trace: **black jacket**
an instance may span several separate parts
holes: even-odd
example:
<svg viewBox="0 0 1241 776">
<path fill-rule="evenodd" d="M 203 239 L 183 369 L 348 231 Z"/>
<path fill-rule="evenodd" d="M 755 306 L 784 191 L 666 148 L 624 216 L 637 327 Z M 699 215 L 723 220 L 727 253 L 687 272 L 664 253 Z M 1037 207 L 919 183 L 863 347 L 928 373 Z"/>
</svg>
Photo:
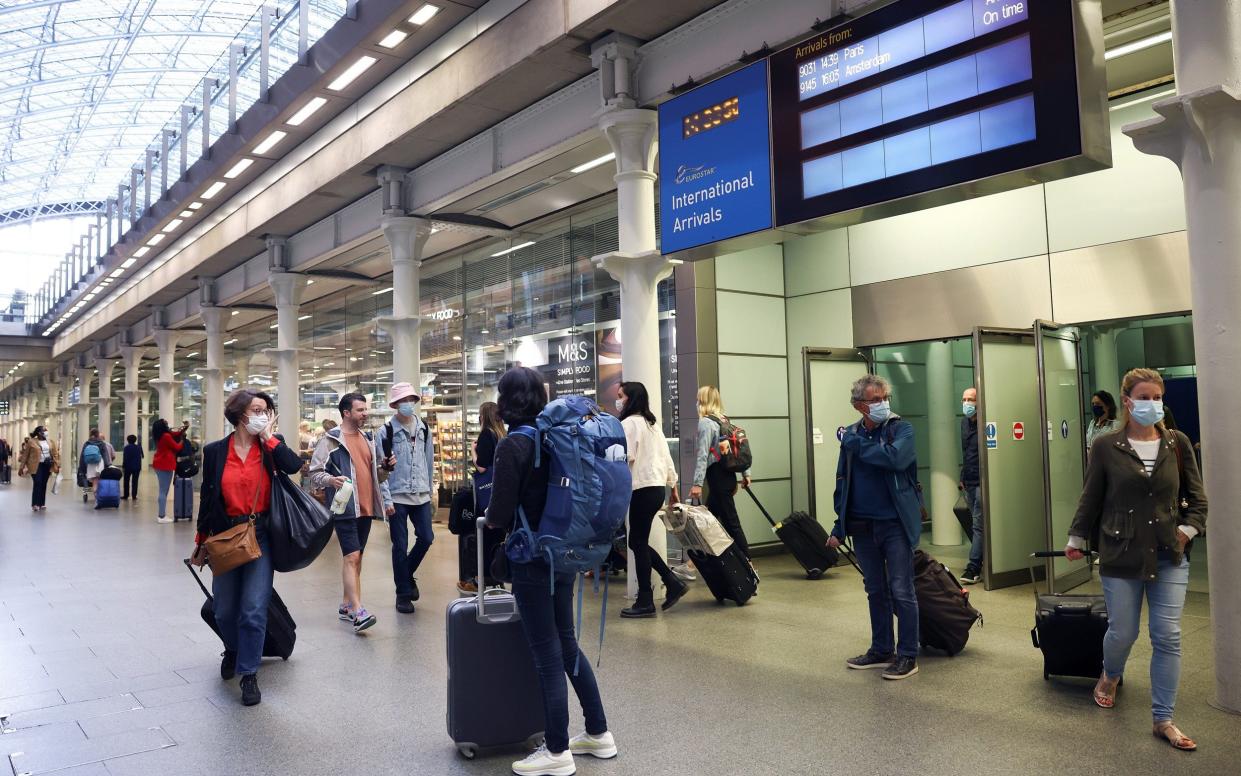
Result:
<svg viewBox="0 0 1241 776">
<path fill-rule="evenodd" d="M 545 455 L 539 468 L 534 467 L 535 444 L 532 439 L 524 435 L 511 433 L 497 444 L 494 461 L 492 495 L 486 514 L 489 525 L 509 531 L 521 525 L 516 510 L 521 506 L 532 530 L 537 530 L 547 501 L 548 465 Z"/>
<path fill-rule="evenodd" d="M 978 446 L 978 431 L 979 421 L 975 418 L 963 418 L 961 426 L 962 460 L 959 481 L 967 487 L 977 487 L 980 483 L 979 453 Z"/>
<path fill-rule="evenodd" d="M 234 521 L 227 515 L 220 485 L 232 435 L 231 433 L 224 438 L 208 444 L 203 448 L 202 481 L 197 531 L 205 537 L 232 527 Z M 298 473 L 302 466 L 302 461 L 297 452 L 288 447 L 281 436 L 277 435 L 279 443 L 269 454 L 265 447 L 261 447 L 264 465 L 270 476 L 274 475 L 275 467 L 290 475 Z"/>
<path fill-rule="evenodd" d="M 476 457 L 475 461 L 477 466 L 485 470 L 489 470 L 493 465 L 498 441 L 495 433 L 490 428 L 485 428 L 480 432 L 475 445 Z"/>
</svg>

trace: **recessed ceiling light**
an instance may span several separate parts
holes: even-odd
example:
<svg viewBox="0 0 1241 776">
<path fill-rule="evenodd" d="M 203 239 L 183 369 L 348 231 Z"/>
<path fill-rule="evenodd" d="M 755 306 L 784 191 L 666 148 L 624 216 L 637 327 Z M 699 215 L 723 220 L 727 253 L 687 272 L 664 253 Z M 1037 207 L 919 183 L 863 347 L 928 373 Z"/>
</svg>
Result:
<svg viewBox="0 0 1241 776">
<path fill-rule="evenodd" d="M 389 287 L 384 289 L 379 290 L 372 293 L 372 296 L 377 296 L 389 293 L 393 291 L 393 287 Z"/>
<path fill-rule="evenodd" d="M 166 239 L 166 235 L 162 234 L 156 234 L 149 239 L 147 245 L 150 246 L 156 246 Z"/>
<path fill-rule="evenodd" d="M 111 273 L 109 277 L 114 278 L 118 278 L 122 276 L 124 272 L 124 269 L 118 268 Z"/>
<path fill-rule="evenodd" d="M 244 158 L 238 162 L 224 174 L 225 179 L 234 179 L 240 175 L 250 166 L 254 163 L 254 159 Z"/>
<path fill-rule="evenodd" d="M 217 181 L 210 186 L 202 194 L 203 199 L 211 199 L 223 189 L 226 185 L 226 183 L 222 181 Z"/>
<path fill-rule="evenodd" d="M 92 292 L 87 294 L 84 298 L 84 299 L 89 301 L 96 297 L 97 293 L 98 292 Z"/>
<path fill-rule="evenodd" d="M 239 315 L 240 311 L 238 310 L 233 310 L 232 312 L 231 310 L 231 315 L 234 316 Z"/>
<path fill-rule="evenodd" d="M 304 106 L 289 118 L 286 123 L 293 126 L 299 126 L 309 118 L 327 102 L 326 98 L 320 97 L 314 97 Z"/>
<path fill-rule="evenodd" d="M 574 174 L 579 174 L 603 165 L 615 159 L 615 153 L 613 152 L 572 168 L 570 172 Z"/>
<path fill-rule="evenodd" d="M 187 354 L 186 353 L 186 358 L 191 358 L 200 354 L 199 353 L 198 351 L 194 351 Z"/>
<path fill-rule="evenodd" d="M 230 345 L 236 343 L 238 340 L 234 338 L 224 342 L 223 345 Z"/>
<path fill-rule="evenodd" d="M 136 258 L 131 258 L 124 261 L 120 266 L 123 269 L 127 269 L 133 266 L 136 262 Z"/>
<path fill-rule="evenodd" d="M 502 256 L 516 251 L 521 249 L 535 245 L 535 241 L 527 241 L 490 255 L 494 258 Z"/>
<path fill-rule="evenodd" d="M 337 91 L 345 89 L 358 77 L 377 62 L 377 58 L 366 55 L 362 55 L 339 76 L 326 87 L 330 90 Z"/>
<path fill-rule="evenodd" d="M 301 316 L 297 319 L 300 321 L 307 320 L 311 318 L 312 317 L 309 313 L 305 315 Z"/>
<path fill-rule="evenodd" d="M 379 41 L 378 45 L 387 48 L 393 48 L 400 44 L 404 39 L 408 37 L 408 33 L 398 29 L 394 29 L 389 34 Z"/>
<path fill-rule="evenodd" d="M 271 325 L 270 324 L 269 329 L 277 329 L 278 327 L 278 323 L 275 323 Z"/>
<path fill-rule="evenodd" d="M 150 251 L 150 247 L 143 246 L 134 252 L 133 257 L 140 258 L 146 255 Z"/>
<path fill-rule="evenodd" d="M 307 286 L 314 284 L 315 281 L 312 279 L 308 279 L 306 283 Z"/>
<path fill-rule="evenodd" d="M 440 11 L 439 7 L 430 3 L 426 3 L 407 19 L 411 23 L 419 26 L 423 25 L 436 15 Z"/>
<path fill-rule="evenodd" d="M 203 203 L 196 201 L 191 203 L 188 207 L 191 210 L 197 210 L 203 208 Z"/>
<path fill-rule="evenodd" d="M 254 153 L 259 154 L 263 154 L 268 152 L 276 145 L 284 139 L 287 135 L 284 131 L 276 130 L 270 134 L 254 149 Z"/>
<path fill-rule="evenodd" d="M 183 219 L 177 218 L 169 222 L 161 231 L 165 233 L 170 233 L 176 230 L 179 226 L 183 224 Z"/>
</svg>

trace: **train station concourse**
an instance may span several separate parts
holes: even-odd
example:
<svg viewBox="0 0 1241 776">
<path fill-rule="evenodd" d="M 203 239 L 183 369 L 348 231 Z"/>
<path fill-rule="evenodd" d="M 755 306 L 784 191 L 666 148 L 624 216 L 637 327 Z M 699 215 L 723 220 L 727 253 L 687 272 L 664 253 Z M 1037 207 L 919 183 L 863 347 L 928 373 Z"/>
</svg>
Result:
<svg viewBox="0 0 1241 776">
<path fill-rule="evenodd" d="M 1241 0 L 10 0 L 0 10 L 0 776 L 299 774 L 1031 774 L 1233 774 L 1241 757 L 1241 502 L 1241 414 L 1234 411 L 1241 365 Z"/>
</svg>

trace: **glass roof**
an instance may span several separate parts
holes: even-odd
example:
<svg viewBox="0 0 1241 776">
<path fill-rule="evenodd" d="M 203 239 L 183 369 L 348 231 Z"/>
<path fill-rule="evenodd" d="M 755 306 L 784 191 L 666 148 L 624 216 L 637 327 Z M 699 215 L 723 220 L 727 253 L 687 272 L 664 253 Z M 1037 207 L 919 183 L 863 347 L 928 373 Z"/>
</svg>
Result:
<svg viewBox="0 0 1241 776">
<path fill-rule="evenodd" d="M 244 42 L 257 37 L 261 0 L 0 0 L 0 222 L 55 214 L 64 210 L 94 210 L 100 201 L 116 195 L 118 183 L 128 183 L 130 169 L 143 161 L 146 149 L 154 145 L 165 125 L 172 129 L 181 104 L 201 102 L 200 83 L 209 72 L 227 80 L 228 45 L 241 35 Z M 311 43 L 339 16 L 339 11 L 311 27 Z M 297 2 L 280 2 L 285 13 Z M 343 0 L 314 5 L 344 5 Z"/>
</svg>

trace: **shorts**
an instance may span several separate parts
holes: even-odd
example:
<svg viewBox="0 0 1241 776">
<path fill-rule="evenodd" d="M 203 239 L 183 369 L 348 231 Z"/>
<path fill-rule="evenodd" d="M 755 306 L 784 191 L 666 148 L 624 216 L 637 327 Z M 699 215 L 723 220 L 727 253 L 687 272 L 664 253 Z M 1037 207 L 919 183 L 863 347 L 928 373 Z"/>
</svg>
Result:
<svg viewBox="0 0 1241 776">
<path fill-rule="evenodd" d="M 334 529 L 344 557 L 364 550 L 368 540 L 373 520 L 369 517 L 351 518 L 334 520 Z"/>
<path fill-rule="evenodd" d="M 87 480 L 92 480 L 98 478 L 104 466 L 103 462 L 102 461 L 95 463 L 88 463 L 85 467 L 86 473 L 85 475 Z"/>
</svg>

